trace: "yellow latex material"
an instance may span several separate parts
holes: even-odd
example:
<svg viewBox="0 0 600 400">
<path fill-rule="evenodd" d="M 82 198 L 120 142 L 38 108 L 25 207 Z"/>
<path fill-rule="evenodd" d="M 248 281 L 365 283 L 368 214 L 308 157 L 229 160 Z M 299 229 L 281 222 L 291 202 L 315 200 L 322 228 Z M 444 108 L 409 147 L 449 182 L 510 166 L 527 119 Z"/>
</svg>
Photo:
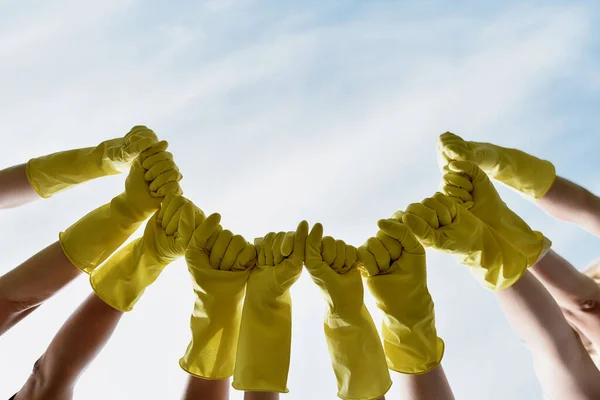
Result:
<svg viewBox="0 0 600 400">
<path fill-rule="evenodd" d="M 36 192 L 43 198 L 48 198 L 75 185 L 104 176 L 121 173 L 128 169 L 132 161 L 140 154 L 158 141 L 154 132 L 144 126 L 135 126 L 125 137 L 109 140 L 101 143 L 96 147 L 85 148 L 60 152 L 29 160 L 26 166 L 26 171 L 29 182 Z"/>
<path fill-rule="evenodd" d="M 424 374 L 434 369 L 441 363 L 445 346 L 443 340 L 438 337 L 435 325 L 434 304 L 427 287 L 426 254 L 424 249 L 407 226 L 400 222 L 391 219 L 378 221 L 380 229 L 375 237 L 369 238 L 365 244 L 358 248 L 358 257 L 369 288 L 384 316 L 382 330 L 383 342 L 389 369 L 406 374 Z"/>
<path fill-rule="evenodd" d="M 167 196 L 160 210 L 153 215 L 146 225 L 144 235 L 121 249 L 102 265 L 90 273 L 90 282 L 93 289 L 100 298 L 106 303 L 119 311 L 126 312 L 132 310 L 134 306 L 142 295 L 147 287 L 155 281 L 166 266 L 178 258 L 183 256 L 194 231 L 195 221 L 197 214 L 195 207 L 190 201 L 180 196 Z"/>
<path fill-rule="evenodd" d="M 147 218 L 159 208 L 162 200 L 166 194 L 180 195 L 181 191 L 179 184 L 182 176 L 173 160 L 172 154 L 165 151 L 168 146 L 167 142 L 159 142 L 142 153 L 134 162 L 125 183 L 125 191 L 110 202 L 89 213 L 59 235 L 59 240 L 64 253 L 72 264 L 84 272 L 89 273 L 103 262 L 131 236 Z"/>
<path fill-rule="evenodd" d="M 551 246 L 551 241 L 540 232 L 532 230 L 525 221 L 524 221 L 508 207 L 500 197 L 487 175 L 474 163 L 469 161 L 453 161 L 447 164 L 442 191 L 456 201 L 462 204 L 473 214 L 506 238 L 517 249 L 526 256 L 528 266 L 533 265 L 548 252 Z"/>
<path fill-rule="evenodd" d="M 338 396 L 343 399 L 380 399 L 391 387 L 391 380 L 382 344 L 374 323 L 363 301 L 363 286 L 357 262 L 357 249 L 331 237 L 323 237 L 323 226 L 318 223 L 313 228 L 307 239 L 305 265 L 313 280 L 321 290 L 328 306 L 325 317 L 324 330 L 332 364 L 337 380 Z"/>
<path fill-rule="evenodd" d="M 308 226 L 307 221 L 302 221 L 295 232 L 273 232 L 255 240 L 257 255 L 257 263 L 248 280 L 243 309 L 237 355 L 234 371 L 233 387 L 239 390 L 288 393 L 287 382 L 290 360 L 291 338 L 291 300 L 289 289 L 301 276 Z"/>
<path fill-rule="evenodd" d="M 418 239 L 424 246 L 433 248 L 456 256 L 459 262 L 470 267 L 472 272 L 482 285 L 491 290 L 503 290 L 516 283 L 527 268 L 527 261 L 524 255 L 515 248 L 501 235 L 494 229 L 486 224 L 461 205 L 455 202 L 445 195 L 437 192 L 432 198 L 428 198 L 419 203 L 414 203 L 408 206 L 405 212 L 399 212 L 394 215 L 395 219 L 401 219 L 413 232 Z"/>
<path fill-rule="evenodd" d="M 531 198 L 540 199 L 546 194 L 554 182 L 556 177 L 555 166 L 550 162 L 538 158 L 516 149 L 506 148 L 487 143 L 465 141 L 460 137 L 450 132 L 446 132 L 440 136 L 438 143 L 438 156 L 441 168 L 452 160 L 461 161 L 471 161 L 478 165 L 484 172 L 494 179 L 499 181 Z"/>
<path fill-rule="evenodd" d="M 229 230 L 217 231 L 219 220 L 206 219 L 196 230 L 185 255 L 189 271 L 192 278 L 196 299 L 191 320 L 192 339 L 184 355 L 180 360 L 180 366 L 188 373 L 206 379 L 225 379 L 233 376 L 241 320 L 243 296 L 248 278 L 257 258 L 255 247 L 239 235 L 235 235 Z M 209 248 L 209 239 L 216 236 L 213 246 Z"/>
</svg>

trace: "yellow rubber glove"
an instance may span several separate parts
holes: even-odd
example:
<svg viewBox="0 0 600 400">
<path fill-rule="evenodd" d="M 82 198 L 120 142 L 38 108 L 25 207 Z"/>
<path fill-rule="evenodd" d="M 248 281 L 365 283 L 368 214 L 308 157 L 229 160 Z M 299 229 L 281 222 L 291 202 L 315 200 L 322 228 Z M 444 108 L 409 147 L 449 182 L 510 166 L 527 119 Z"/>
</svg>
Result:
<svg viewBox="0 0 600 400">
<path fill-rule="evenodd" d="M 248 280 L 243 309 L 236 363 L 235 363 L 233 387 L 239 390 L 288 393 L 287 382 L 290 361 L 292 310 L 289 289 L 301 276 L 308 226 L 307 221 L 302 221 L 295 232 L 268 233 L 264 238 L 254 239 L 258 257 L 256 266 L 251 273 Z"/>
<path fill-rule="evenodd" d="M 494 179 L 499 181 L 532 198 L 539 199 L 546 194 L 554 182 L 556 177 L 555 168 L 551 162 L 540 159 L 516 149 L 506 148 L 487 143 L 471 142 L 465 141 L 460 137 L 450 132 L 446 132 L 440 136 L 438 143 L 438 157 L 441 167 L 454 160 L 459 161 L 471 161 L 478 165 L 484 172 Z"/>
<path fill-rule="evenodd" d="M 328 305 L 323 326 L 333 368 L 337 379 L 338 396 L 343 399 L 379 399 L 388 391 L 392 384 L 382 344 L 374 323 L 363 301 L 363 285 L 358 267 L 356 248 L 331 237 L 323 237 L 323 226 L 317 222 L 307 238 L 305 265 L 313 280 L 321 290 Z"/>
<path fill-rule="evenodd" d="M 93 147 L 60 152 L 29 160 L 26 166 L 26 171 L 29 182 L 36 192 L 43 198 L 49 198 L 59 192 L 66 190 L 75 185 L 104 176 L 118 174 L 128 169 L 131 162 L 140 154 L 158 141 L 154 132 L 144 126 L 136 126 L 123 138 L 113 139 L 100 143 L 97 147 Z"/>
<path fill-rule="evenodd" d="M 59 240 L 64 253 L 72 264 L 84 272 L 89 273 L 103 262 L 133 234 L 146 219 L 158 209 L 165 195 L 169 194 L 178 195 L 182 193 L 179 184 L 182 176 L 173 160 L 172 154 L 165 151 L 168 145 L 165 141 L 156 144 L 141 154 L 134 162 L 125 183 L 125 192 L 114 198 L 111 202 L 100 207 L 86 215 L 59 235 Z"/>
<path fill-rule="evenodd" d="M 433 248 L 456 256 L 460 263 L 470 267 L 472 272 L 482 285 L 492 290 L 503 290 L 516 283 L 527 268 L 527 261 L 524 255 L 515 248 L 501 235 L 478 218 L 465 208 L 445 195 L 437 192 L 434 197 L 425 199 L 422 203 L 414 203 L 409 205 L 405 212 L 399 212 L 394 215 L 394 219 L 401 219 L 412 231 L 424 246 Z"/>
<path fill-rule="evenodd" d="M 185 254 L 188 268 L 192 278 L 196 299 L 191 321 L 192 339 L 183 358 L 179 359 L 181 368 L 193 375 L 206 379 L 226 379 L 233 375 L 239 335 L 244 292 L 248 278 L 257 258 L 255 247 L 239 235 L 235 235 L 229 230 L 217 231 L 219 219 L 209 218 L 198 226 Z M 208 248 L 209 238 L 217 237 L 211 249 Z"/>
<path fill-rule="evenodd" d="M 441 362 L 445 348 L 443 340 L 438 337 L 435 325 L 434 304 L 427 287 L 426 260 L 425 250 L 408 227 L 400 221 L 390 219 L 379 221 L 380 230 L 362 246 L 358 248 L 358 257 L 369 288 L 384 316 L 382 330 L 383 342 L 389 368 L 404 374 L 423 374 L 435 369 Z"/>
<path fill-rule="evenodd" d="M 551 246 L 551 241 L 540 232 L 534 231 L 516 214 L 504 203 L 486 174 L 474 163 L 468 161 L 453 161 L 447 164 L 442 191 L 456 201 L 462 204 L 473 214 L 506 238 L 518 250 L 526 256 L 528 266 L 532 266 L 547 253 Z"/>
<path fill-rule="evenodd" d="M 198 209 L 188 200 L 180 196 L 174 196 L 168 195 L 165 200 L 160 210 L 154 214 L 147 224 L 143 237 L 133 241 L 118 251 L 105 263 L 90 273 L 90 282 L 93 289 L 96 293 L 105 303 L 118 310 L 124 312 L 130 311 L 142 295 L 147 287 L 155 281 L 166 266 L 184 254 L 194 231 L 195 219 L 200 217 Z"/>
</svg>

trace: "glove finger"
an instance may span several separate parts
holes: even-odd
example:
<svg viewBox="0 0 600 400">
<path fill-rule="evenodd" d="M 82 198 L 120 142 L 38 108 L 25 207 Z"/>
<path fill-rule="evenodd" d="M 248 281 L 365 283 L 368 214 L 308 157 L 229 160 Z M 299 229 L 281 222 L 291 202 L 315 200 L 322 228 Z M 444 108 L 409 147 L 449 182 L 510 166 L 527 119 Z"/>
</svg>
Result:
<svg viewBox="0 0 600 400">
<path fill-rule="evenodd" d="M 336 240 L 335 244 L 336 246 L 336 250 L 335 259 L 333 260 L 332 267 L 335 271 L 339 273 L 342 269 L 345 263 L 346 251 L 346 244 L 344 241 L 340 240 Z"/>
<path fill-rule="evenodd" d="M 426 221 L 422 219 L 418 216 L 413 214 L 408 213 L 403 216 L 403 221 L 412 231 L 421 243 L 426 246 L 430 247 L 435 245 L 436 241 L 436 236 L 435 231 Z"/>
<path fill-rule="evenodd" d="M 158 141 L 160 142 L 156 143 L 146 150 L 140 154 L 140 162 L 142 166 L 144 162 L 148 157 L 149 157 L 160 152 L 163 152 L 167 150 L 168 146 L 168 142 L 166 141 Z"/>
<path fill-rule="evenodd" d="M 380 240 L 375 237 L 372 237 L 367 240 L 367 247 L 369 251 L 375 258 L 379 271 L 384 272 L 388 270 L 391 263 L 390 254 Z"/>
<path fill-rule="evenodd" d="M 158 194 L 158 192 L 161 188 L 169 183 L 176 183 L 180 181 L 183 177 L 181 173 L 176 169 L 172 169 L 163 173 L 157 177 L 151 182 L 149 186 L 149 190 L 153 193 Z"/>
<path fill-rule="evenodd" d="M 472 202 L 473 199 L 471 194 L 463 189 L 456 187 L 448 185 L 444 185 L 442 189 L 443 193 L 450 197 L 455 201 L 460 204 L 467 202 Z"/>
<path fill-rule="evenodd" d="M 283 257 L 289 257 L 292 253 L 294 250 L 294 245 L 296 232 L 291 231 L 284 234 L 286 235 L 284 236 L 279 250 Z"/>
<path fill-rule="evenodd" d="M 362 271 L 368 276 L 374 276 L 380 273 L 377 263 L 373 254 L 369 252 L 369 251 L 365 245 L 358 247 L 357 252 L 358 260 L 362 267 Z"/>
<path fill-rule="evenodd" d="M 306 240 L 306 260 L 322 260 L 322 247 L 323 231 L 323 227 L 321 223 L 316 223 L 311 230 Z"/>
<path fill-rule="evenodd" d="M 209 257 L 211 266 L 215 269 L 221 269 L 221 262 L 223 259 L 226 251 L 233 237 L 233 233 L 229 230 L 222 230 L 218 235 Z"/>
<path fill-rule="evenodd" d="M 305 259 L 305 254 L 307 243 L 307 239 L 309 232 L 309 227 L 307 221 L 303 220 L 298 225 L 294 236 L 294 240 L 293 251 L 289 253 L 291 253 L 291 255 L 294 259 L 303 260 Z M 284 253 L 284 255 L 287 251 L 287 249 L 282 249 Z M 322 225 L 321 228 L 322 231 Z"/>
<path fill-rule="evenodd" d="M 346 273 L 352 269 L 357 263 L 358 259 L 357 252 L 357 248 L 351 245 L 347 245 L 346 248 L 345 262 L 343 267 L 341 269 L 340 273 Z"/>
<path fill-rule="evenodd" d="M 273 255 L 273 265 L 278 265 L 282 263 L 284 259 L 284 257 L 281 250 L 282 248 L 282 244 L 284 239 L 287 234 L 286 232 L 278 232 L 273 240 L 271 251 Z"/>
<path fill-rule="evenodd" d="M 171 153 L 167 152 L 160 152 L 148 158 L 143 162 L 143 166 L 146 171 L 144 178 L 147 182 L 153 181 L 157 177 L 161 174 L 169 170 L 174 169 L 178 169 L 174 161 Z"/>
<path fill-rule="evenodd" d="M 419 242 L 409 227 L 405 224 L 390 220 L 381 220 L 377 223 L 380 229 L 401 245 L 401 253 L 396 259 L 400 258 L 403 251 L 405 251 L 410 253 L 423 254 L 424 252 L 423 246 Z"/>
<path fill-rule="evenodd" d="M 207 251 L 211 252 L 215 244 L 219 234 L 223 229 L 221 225 L 219 225 L 216 230 L 209 238 L 207 241 L 206 246 Z"/>
<path fill-rule="evenodd" d="M 165 196 L 168 194 L 182 195 L 183 191 L 179 183 L 180 182 L 170 182 L 160 187 L 156 193 L 151 192 L 151 196 L 156 198 L 160 198 Z M 182 176 L 180 176 L 181 180 Z"/>
<path fill-rule="evenodd" d="M 443 180 L 446 185 L 449 185 L 466 190 L 468 192 L 472 192 L 474 188 L 472 183 L 470 179 L 464 175 L 460 173 L 454 172 L 448 172 L 443 175 Z"/>
<path fill-rule="evenodd" d="M 405 211 L 403 210 L 398 210 L 392 214 L 391 219 L 394 220 L 401 222 L 402 220 L 402 216 L 404 215 Z"/>
<path fill-rule="evenodd" d="M 257 259 L 257 265 L 260 266 L 265 266 L 266 264 L 266 255 L 264 249 L 264 238 L 262 237 L 260 238 L 255 238 L 254 243 L 255 249 L 256 247 Z"/>
<path fill-rule="evenodd" d="M 219 267 L 220 270 L 230 271 L 233 267 L 239 255 L 244 249 L 246 246 L 246 240 L 240 235 L 234 235 L 231 240 L 226 250 Z"/>
<path fill-rule="evenodd" d="M 407 215 L 408 213 L 416 215 L 423 220 L 430 226 L 434 229 L 436 229 L 439 227 L 437 215 L 436 215 L 435 211 L 427 207 L 421 203 L 412 203 L 407 207 L 406 211 Z"/>
<path fill-rule="evenodd" d="M 437 201 L 442 204 L 445 209 L 448 210 L 450 216 L 450 220 L 453 222 L 457 214 L 457 206 L 455 202 L 447 196 L 441 193 L 438 192 L 434 194 L 433 198 Z"/>
<path fill-rule="evenodd" d="M 156 134 L 150 129 L 145 126 L 134 126 L 124 137 L 125 148 L 125 152 L 131 155 L 135 154 L 138 155 L 149 148 L 153 145 L 158 142 L 158 138 Z"/>
<path fill-rule="evenodd" d="M 395 260 L 399 259 L 402 253 L 402 246 L 399 240 L 393 238 L 385 233 L 381 229 L 376 232 L 376 238 L 380 240 L 380 241 L 388 252 L 390 256 L 391 260 Z"/>
<path fill-rule="evenodd" d="M 175 233 L 175 237 L 184 249 L 188 246 L 194 231 L 195 227 L 195 205 L 190 201 L 182 207 L 180 216 L 179 221 L 179 227 Z"/>
<path fill-rule="evenodd" d="M 220 227 L 221 215 L 217 213 L 215 213 L 208 216 L 205 221 L 201 223 L 199 227 L 195 229 L 192 240 L 192 245 L 197 248 L 204 250 L 207 249 L 207 243 L 208 241 Z"/>
<path fill-rule="evenodd" d="M 452 218 L 449 211 L 448 207 L 441 202 L 435 198 L 428 198 L 423 201 L 423 203 L 425 206 L 435 211 L 438 219 L 438 227 L 450 225 L 452 222 Z"/>
<path fill-rule="evenodd" d="M 481 170 L 474 162 L 461 160 L 463 161 L 454 161 L 449 164 L 448 169 L 453 172 L 462 174 L 466 175 L 471 182 L 474 181 L 477 176 Z"/>
<path fill-rule="evenodd" d="M 322 250 L 321 255 L 323 260 L 327 265 L 332 266 L 336 256 L 336 249 L 337 251 L 336 243 L 334 238 L 330 236 L 325 236 L 322 240 Z"/>
<path fill-rule="evenodd" d="M 275 240 L 276 233 L 272 232 L 271 232 L 266 235 L 264 239 L 265 257 L 266 264 L 264 265 L 270 266 L 274 266 L 273 244 L 274 238 Z"/>
<path fill-rule="evenodd" d="M 158 221 L 161 225 L 163 229 L 167 229 L 174 217 L 177 212 L 188 200 L 181 196 L 172 196 L 167 204 L 162 206 L 159 213 L 158 217 Z M 175 231 L 173 230 L 171 234 Z"/>
<path fill-rule="evenodd" d="M 237 271 L 244 271 L 251 268 L 256 264 L 257 260 L 257 250 L 255 246 L 247 242 L 246 241 L 245 246 L 236 259 L 232 270 Z"/>
</svg>

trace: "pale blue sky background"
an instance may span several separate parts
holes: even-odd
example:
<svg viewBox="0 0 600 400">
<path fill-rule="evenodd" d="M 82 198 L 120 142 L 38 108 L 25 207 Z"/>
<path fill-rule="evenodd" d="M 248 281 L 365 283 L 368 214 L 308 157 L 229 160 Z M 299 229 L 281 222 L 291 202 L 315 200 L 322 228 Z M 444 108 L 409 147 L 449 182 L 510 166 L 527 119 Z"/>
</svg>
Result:
<svg viewBox="0 0 600 400">
<path fill-rule="evenodd" d="M 600 193 L 597 158 L 600 151 L 600 5 L 593 1 L 475 2 L 409 1 L 154 1 L 116 0 L 94 1 L 58 0 L 53 2 L 0 0 L 0 135 L 4 150 L 0 167 L 26 162 L 31 157 L 64 149 L 94 145 L 103 140 L 125 134 L 134 124 L 147 124 L 169 142 L 184 175 L 184 192 L 207 212 L 222 212 L 224 225 L 250 239 L 272 230 L 292 230 L 300 219 L 323 222 L 326 233 L 359 245 L 376 231 L 376 220 L 434 193 L 439 183 L 434 146 L 438 135 L 448 129 L 469 139 L 517 147 L 553 161 L 562 175 Z M 435 298 L 439 332 L 448 345 L 444 365 L 458 400 L 542 399 L 527 351 L 509 328 L 490 293 L 479 287 L 469 273 L 452 259 L 432 252 L 428 257 L 430 289 Z M 185 265 L 178 262 L 170 266 L 133 311 L 125 317 L 108 346 L 82 378 L 75 393 L 77 399 L 174 399 L 179 397 L 187 376 L 176 365 L 189 340 L 188 317 L 194 303 Z M 2 274 L 55 240 L 59 231 L 122 191 L 123 175 L 92 182 L 53 199 L 1 214 Z M 336 390 L 322 332 L 323 303 L 306 272 L 294 288 L 294 337 L 288 399 L 334 399 Z M 0 339 L 0 398 L 7 398 L 18 390 L 57 329 L 91 289 L 82 277 Z M 518 195 L 500 188 L 508 204 L 554 241 L 554 248 L 581 268 L 599 255 L 598 240 L 576 228 L 553 220 Z M 402 398 L 397 384 L 387 398 Z M 366 299 L 376 320 L 380 320 L 370 297 Z"/>
</svg>

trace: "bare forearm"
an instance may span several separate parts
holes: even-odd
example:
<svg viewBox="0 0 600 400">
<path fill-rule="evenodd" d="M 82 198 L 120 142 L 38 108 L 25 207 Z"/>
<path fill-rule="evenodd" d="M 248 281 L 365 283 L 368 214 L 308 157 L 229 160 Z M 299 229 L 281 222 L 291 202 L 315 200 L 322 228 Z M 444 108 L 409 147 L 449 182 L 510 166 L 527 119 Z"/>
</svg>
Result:
<svg viewBox="0 0 600 400">
<path fill-rule="evenodd" d="M 401 388 L 402 395 L 401 400 L 453 400 L 454 396 L 442 366 L 441 365 L 428 373 L 417 375 L 395 374 L 395 379 Z"/>
<path fill-rule="evenodd" d="M 54 338 L 41 359 L 42 374 L 51 380 L 60 382 L 65 386 L 72 386 L 83 372 L 107 343 L 122 317 L 123 313 L 112 308 L 102 301 L 96 294 L 92 292 L 61 328 Z"/>
<path fill-rule="evenodd" d="M 578 271 L 574 266 L 555 252 L 551 250 L 540 260 L 530 270 L 552 295 L 561 307 L 574 311 L 580 310 L 587 302 L 600 300 L 600 288 L 594 280 Z"/>
<path fill-rule="evenodd" d="M 227 400 L 229 397 L 229 379 L 217 380 L 208 380 L 193 376 L 189 376 L 183 399 L 186 400 L 193 400 L 208 399 L 221 400 L 219 399 Z"/>
<path fill-rule="evenodd" d="M 559 307 L 549 294 L 533 275 L 526 271 L 522 278 L 515 284 L 506 290 L 496 292 L 496 297 L 500 305 L 514 330 L 526 344 L 531 351 L 539 380 L 546 394 L 552 398 L 591 399 L 600 394 L 600 372 L 595 367 L 592 361 L 579 340 L 564 318 Z"/>
<path fill-rule="evenodd" d="M 40 197 L 30 185 L 26 175 L 26 165 L 24 164 L 15 166 L 0 170 L 0 209 L 5 209 L 17 207 L 24 204 L 40 199 Z"/>
<path fill-rule="evenodd" d="M 244 399 L 245 400 L 279 400 L 279 393 L 269 392 L 245 392 Z"/>
<path fill-rule="evenodd" d="M 25 312 L 40 304 L 52 296 L 81 274 L 79 270 L 71 264 L 64 254 L 59 243 L 55 242 L 0 278 L 0 335 L 9 329 L 27 314 Z"/>
<path fill-rule="evenodd" d="M 584 188 L 561 177 L 557 177 L 554 183 L 546 195 L 536 202 L 539 206 L 551 215 L 561 220 L 574 223 L 580 226 L 596 236 L 600 236 L 600 198 Z"/>
</svg>

